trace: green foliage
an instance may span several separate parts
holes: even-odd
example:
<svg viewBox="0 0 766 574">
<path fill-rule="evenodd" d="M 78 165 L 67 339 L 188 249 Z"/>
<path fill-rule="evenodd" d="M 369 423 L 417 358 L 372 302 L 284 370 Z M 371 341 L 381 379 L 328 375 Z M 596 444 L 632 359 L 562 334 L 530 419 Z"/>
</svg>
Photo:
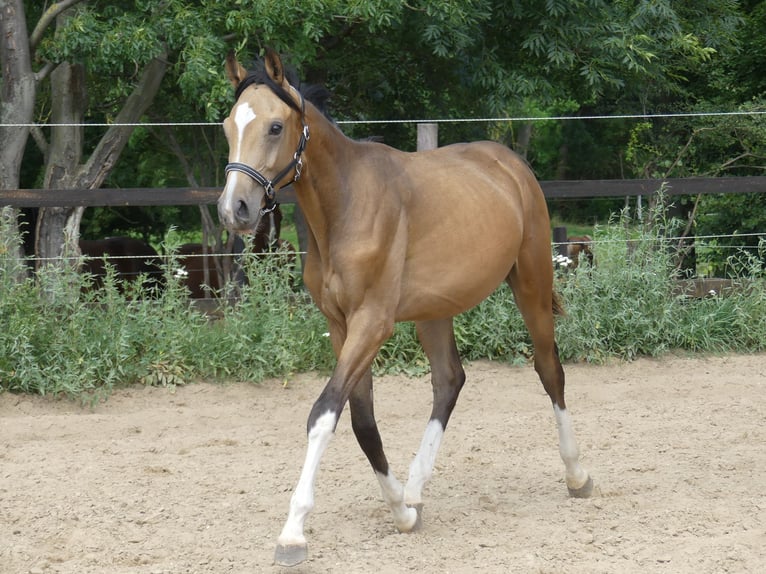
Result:
<svg viewBox="0 0 766 574">
<path fill-rule="evenodd" d="M 595 231 L 594 259 L 598 263 L 592 268 L 585 261 L 572 273 L 564 273 L 559 276 L 558 286 L 568 314 L 558 322 L 559 351 L 563 360 L 602 361 L 611 356 L 630 359 L 640 355 L 657 355 L 674 347 L 670 338 L 681 309 L 681 300 L 673 294 L 676 281 L 672 257 L 668 246 L 658 232 L 661 226 L 643 227 L 624 216 L 616 222 Z"/>
<path fill-rule="evenodd" d="M 223 72 L 223 57 L 232 48 L 247 66 L 267 45 L 279 50 L 305 81 L 325 83 L 334 94 L 330 104 L 337 120 L 489 117 L 499 115 L 578 115 L 727 107 L 760 95 L 756 75 L 740 63 L 747 59 L 757 69 L 764 9 L 762 3 L 739 4 L 733 0 L 703 0 L 694 3 L 574 0 L 473 0 L 462 2 L 439 0 L 392 1 L 240 0 L 196 3 L 183 0 L 140 0 L 117 3 L 93 0 L 75 5 L 57 27 L 45 34 L 36 54 L 38 62 L 68 59 L 86 64 L 90 108 L 85 121 L 109 121 L 115 117 L 146 62 L 164 52 L 171 65 L 147 120 L 169 122 L 221 121 L 231 107 L 232 89 Z M 689 135 L 677 126 L 655 125 L 650 137 L 629 141 L 636 121 L 603 122 L 536 122 L 531 140 L 523 149 L 540 177 L 560 179 L 601 179 L 668 172 Z M 193 185 L 220 185 L 227 150 L 221 134 L 176 125 L 137 135 L 105 185 L 125 187 Z M 503 139 L 514 146 L 513 126 L 458 123 L 441 125 L 440 143 L 490 138 Z M 351 136 L 381 135 L 394 147 L 414 149 L 414 124 L 398 124 L 348 127 Z M 184 212 L 152 216 L 129 216 L 149 228 L 174 216 L 181 227 L 192 215 Z M 592 220 L 585 205 L 572 205 L 574 209 L 559 208 L 562 216 Z M 45 121 L 51 104 L 46 89 L 41 86 L 37 118 Z M 683 163 L 694 176 L 703 162 L 690 147 Z M 28 13 L 39 17 L 38 3 L 28 3 Z M 100 130 L 88 129 L 90 142 Z M 599 214 L 614 205 L 597 205 Z"/>
<path fill-rule="evenodd" d="M 737 107 L 741 115 L 717 115 L 671 119 L 635 124 L 626 153 L 626 163 L 637 177 L 658 178 L 703 176 L 748 176 L 762 173 L 766 154 L 766 116 L 762 114 L 766 107 L 766 101 L 758 99 Z M 698 262 L 706 275 L 737 275 L 745 271 L 729 258 L 739 247 L 746 247 L 757 256 L 758 234 L 766 230 L 766 198 L 761 193 L 733 194 L 705 195 L 698 198 L 678 198 L 677 203 L 696 204 L 696 214 L 692 230 L 695 235 L 712 238 L 698 242 Z M 713 111 L 707 103 L 696 108 L 701 113 Z"/>
<path fill-rule="evenodd" d="M 474 308 L 456 318 L 455 323 L 455 334 L 461 356 L 468 360 L 484 358 L 513 362 L 523 362 L 532 356 L 532 344 L 520 314 L 515 306 L 510 288 L 503 285 L 490 297 Z"/>
<path fill-rule="evenodd" d="M 738 28 L 737 37 L 744 49 L 731 61 L 727 63 L 727 68 L 731 71 L 732 77 L 726 87 L 728 92 L 734 92 L 741 101 L 756 97 L 763 97 L 766 92 L 766 36 L 763 32 L 766 27 L 766 2 L 757 0 L 752 2 L 742 3 L 750 5 L 744 9 L 744 25 Z"/>
<path fill-rule="evenodd" d="M 101 291 L 81 293 L 83 278 L 63 270 L 56 276 L 18 282 L 15 278 L 19 263 L 13 254 L 16 241 L 4 227 L 0 233 L 0 390 L 59 395 L 95 400 L 124 384 L 176 385 L 204 379 L 260 381 L 268 377 L 286 378 L 292 373 L 312 370 L 329 371 L 335 363 L 324 320 L 306 294 L 293 288 L 295 281 L 289 267 L 250 256 L 249 279 L 237 304 L 229 305 L 222 293 L 221 317 L 210 319 L 189 306 L 183 287 L 175 280 L 173 257 L 166 264 L 167 291 L 158 299 L 150 299 L 136 287 L 123 295 L 110 275 Z M 556 286 L 569 313 L 557 321 L 557 339 L 562 361 L 604 361 L 610 358 L 626 359 L 678 350 L 707 353 L 763 351 L 766 347 L 766 270 L 760 259 L 742 253 L 739 268 L 749 271 L 739 290 L 702 299 L 685 298 L 676 288 L 673 258 L 658 230 L 669 228 L 665 221 L 645 227 L 624 217 L 595 231 L 595 267 L 584 262 L 574 271 L 557 273 Z M 461 354 L 467 361 L 484 358 L 521 363 L 529 361 L 534 349 L 508 287 L 502 287 L 482 304 L 455 319 L 455 334 Z M 375 362 L 375 372 L 426 373 L 428 366 L 411 324 L 402 324 L 384 346 Z M 172 254 L 176 242 L 170 235 L 165 248 Z"/>
<path fill-rule="evenodd" d="M 212 321 L 189 306 L 185 291 L 174 274 L 175 264 L 172 255 L 166 263 L 166 289 L 160 298 L 152 298 L 135 283 L 123 293 L 119 290 L 113 273 L 108 274 L 103 289 L 92 292 L 85 289 L 89 280 L 72 272 L 55 271 L 59 276 L 16 282 L 12 274 L 19 262 L 8 248 L 0 251 L 0 390 L 97 398 L 118 385 L 133 384 L 170 385 L 187 383 L 198 379 L 259 380 L 299 371 L 330 368 L 332 355 L 328 340 L 321 335 L 326 330 L 324 320 L 314 307 L 292 289 L 293 279 L 284 265 L 278 271 L 260 261 L 250 266 L 250 285 L 243 287 L 240 302 L 233 309 L 222 305 L 223 317 Z M 176 242 L 171 238 L 165 248 L 172 254 Z M 8 229 L 3 229 L 0 237 L 8 238 Z"/>
<path fill-rule="evenodd" d="M 146 120 L 172 122 L 220 121 L 231 106 L 232 90 L 222 71 L 224 54 L 233 48 L 246 64 L 267 45 L 280 50 L 306 81 L 326 83 L 333 93 L 333 113 L 341 120 L 479 117 L 521 114 L 541 117 L 688 110 L 763 109 L 764 3 L 704 0 L 698 2 L 573 0 L 372 1 L 246 0 L 195 3 L 182 0 L 136 0 L 117 3 L 95 0 L 79 3 L 44 35 L 35 55 L 35 68 L 67 59 L 87 66 L 88 122 L 113 121 L 147 61 L 164 52 L 171 66 Z M 130 382 L 172 384 L 197 377 L 258 378 L 308 368 L 327 368 L 333 363 L 320 314 L 289 287 L 287 278 L 254 277 L 238 306 L 227 308 L 221 321 L 208 322 L 187 307 L 182 293 L 172 287 L 160 300 L 123 297 L 112 283 L 99 295 L 81 295 L 80 278 L 69 273 L 16 284 L 13 256 L 2 259 L 0 387 L 71 395 Z M 741 312 L 763 317 L 758 287 L 746 294 L 697 302 L 680 300 L 669 292 L 673 269 L 660 238 L 649 233 L 639 259 L 623 250 L 627 236 L 620 225 L 601 230 L 596 269 L 583 268 L 560 279 L 570 315 L 559 323 L 562 354 L 572 360 L 629 357 L 671 348 L 744 350 L 756 339 L 761 325 Z M 536 122 L 528 156 L 540 175 L 559 178 L 656 177 L 761 173 L 763 164 L 764 120 L 755 117 L 653 121 Z M 107 186 L 219 185 L 226 152 L 220 129 L 202 131 L 191 126 L 137 130 Z M 465 356 L 526 360 L 531 347 L 507 289 L 501 289 L 487 301 L 455 321 L 457 340 Z M 697 234 L 741 233 L 763 230 L 761 197 L 702 198 L 698 208 Z M 746 257 L 720 239 L 701 252 L 702 264 L 713 271 L 753 275 L 764 259 L 753 238 Z M 376 362 L 376 369 L 426 368 L 412 326 L 400 326 Z M 443 125 L 441 143 L 491 137 L 514 143 L 514 127 L 462 123 Z M 120 213 L 128 229 L 156 237 L 163 226 L 195 219 L 188 211 L 172 210 L 140 218 Z M 374 129 L 394 146 L 412 150 L 415 126 L 398 123 Z M 42 155 L 28 153 L 22 171 L 29 187 L 40 187 Z M 613 205 L 570 204 L 559 211 L 589 221 L 595 212 L 610 211 Z M 101 212 L 89 219 L 87 230 L 100 236 L 116 226 Z M 50 90 L 40 86 L 36 118 L 44 122 L 50 114 Z M 84 139 L 92 146 L 103 128 L 87 128 Z M 40 16 L 41 3 L 26 2 L 31 21 Z M 347 130 L 355 137 L 370 135 L 366 126 Z"/>
</svg>

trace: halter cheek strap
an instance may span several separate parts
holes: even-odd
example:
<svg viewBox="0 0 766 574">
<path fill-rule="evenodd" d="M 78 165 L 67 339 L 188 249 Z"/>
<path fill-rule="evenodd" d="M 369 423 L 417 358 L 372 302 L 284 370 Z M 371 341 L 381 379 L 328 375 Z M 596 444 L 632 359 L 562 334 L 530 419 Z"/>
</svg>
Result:
<svg viewBox="0 0 766 574">
<path fill-rule="evenodd" d="M 235 170 L 248 176 L 265 189 L 265 202 L 261 212 L 262 216 L 273 212 L 277 207 L 275 186 L 288 175 L 290 171 L 295 170 L 292 180 L 282 185 L 277 189 L 281 189 L 300 179 L 303 164 L 302 155 L 310 138 L 309 128 L 305 120 L 305 102 L 301 94 L 301 114 L 302 130 L 298 145 L 293 157 L 286 167 L 282 170 L 272 179 L 267 178 L 257 170 L 246 164 L 238 162 L 228 163 L 225 168 L 225 174 Z"/>
</svg>

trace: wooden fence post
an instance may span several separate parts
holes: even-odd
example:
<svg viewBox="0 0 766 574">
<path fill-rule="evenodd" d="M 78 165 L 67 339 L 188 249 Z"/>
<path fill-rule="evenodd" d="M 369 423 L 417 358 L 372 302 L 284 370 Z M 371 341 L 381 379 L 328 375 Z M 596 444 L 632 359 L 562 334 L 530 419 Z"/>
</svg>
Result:
<svg viewBox="0 0 766 574">
<path fill-rule="evenodd" d="M 419 123 L 417 126 L 417 151 L 422 151 L 438 148 L 438 124 L 434 123 Z"/>
<path fill-rule="evenodd" d="M 553 232 L 553 243 L 556 244 L 556 254 L 566 257 L 568 256 L 568 248 L 567 231 L 566 227 L 554 227 Z"/>
</svg>

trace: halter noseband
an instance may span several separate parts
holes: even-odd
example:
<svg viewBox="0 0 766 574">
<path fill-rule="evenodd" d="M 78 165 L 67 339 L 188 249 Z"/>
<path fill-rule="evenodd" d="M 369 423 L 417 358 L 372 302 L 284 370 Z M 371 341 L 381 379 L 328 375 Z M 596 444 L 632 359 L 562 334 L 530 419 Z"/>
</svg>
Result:
<svg viewBox="0 0 766 574">
<path fill-rule="evenodd" d="M 225 167 L 226 174 L 232 171 L 244 173 L 265 189 L 265 206 L 260 210 L 261 216 L 272 213 L 277 207 L 275 186 L 294 169 L 293 179 L 277 189 L 281 189 L 300 179 L 303 164 L 302 155 L 310 138 L 309 127 L 305 120 L 305 102 L 303 96 L 298 92 L 301 99 L 301 116 L 302 130 L 298 145 L 293 157 L 286 167 L 270 180 L 258 171 L 247 164 L 236 162 L 228 163 Z"/>
</svg>

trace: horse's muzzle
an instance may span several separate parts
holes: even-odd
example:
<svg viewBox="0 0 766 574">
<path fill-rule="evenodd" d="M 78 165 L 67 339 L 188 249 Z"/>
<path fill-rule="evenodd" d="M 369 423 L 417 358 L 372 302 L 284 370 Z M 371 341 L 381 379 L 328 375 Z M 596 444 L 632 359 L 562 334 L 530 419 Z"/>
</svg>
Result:
<svg viewBox="0 0 766 574">
<path fill-rule="evenodd" d="M 230 197 L 225 189 L 222 195 L 218 202 L 218 212 L 220 222 L 230 231 L 241 234 L 252 233 L 255 229 L 260 219 L 260 208 L 252 208 L 247 199 L 240 197 Z"/>
</svg>

